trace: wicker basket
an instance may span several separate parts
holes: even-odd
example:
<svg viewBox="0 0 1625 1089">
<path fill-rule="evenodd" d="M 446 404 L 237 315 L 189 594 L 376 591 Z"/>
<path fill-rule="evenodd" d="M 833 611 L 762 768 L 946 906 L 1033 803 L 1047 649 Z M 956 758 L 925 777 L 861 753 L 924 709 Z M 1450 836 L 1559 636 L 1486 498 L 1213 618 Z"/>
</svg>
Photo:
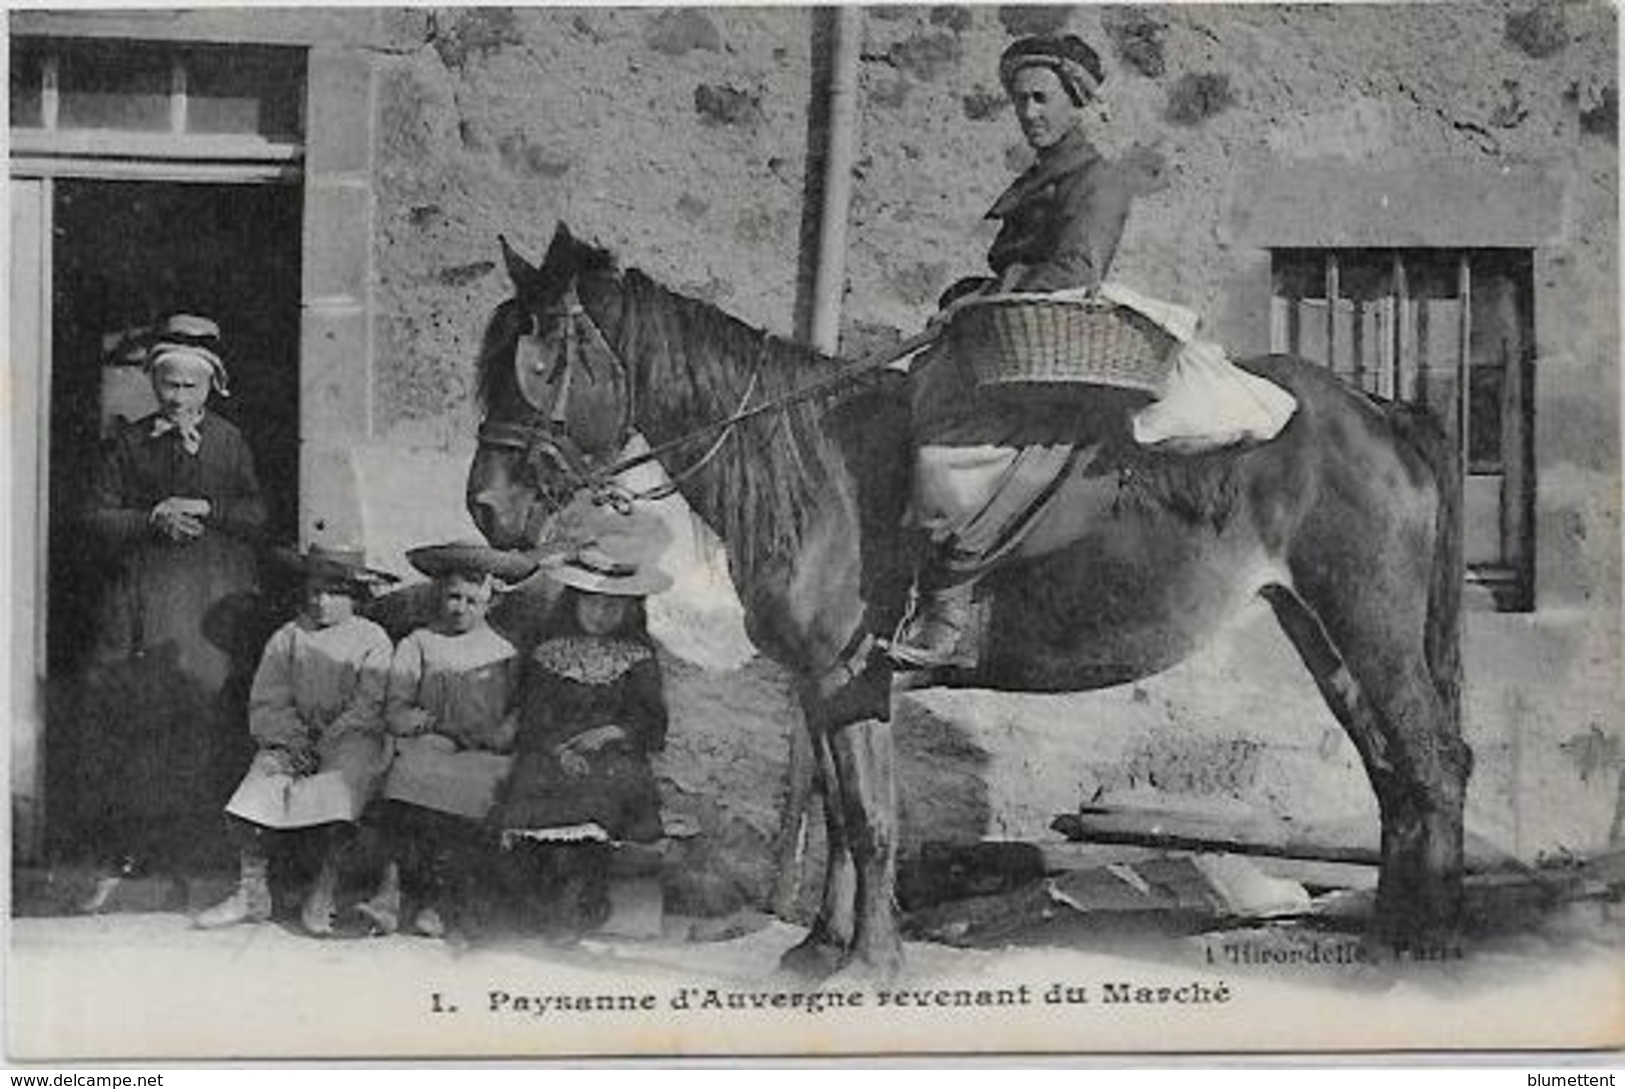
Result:
<svg viewBox="0 0 1625 1089">
<path fill-rule="evenodd" d="M 951 318 L 949 329 L 955 353 L 968 362 L 980 385 L 1036 383 L 1083 383 L 1138 389 L 1160 394 L 1172 364 L 1175 339 L 1142 315 L 1102 299 L 1064 300 L 1008 294 L 965 303 Z"/>
</svg>

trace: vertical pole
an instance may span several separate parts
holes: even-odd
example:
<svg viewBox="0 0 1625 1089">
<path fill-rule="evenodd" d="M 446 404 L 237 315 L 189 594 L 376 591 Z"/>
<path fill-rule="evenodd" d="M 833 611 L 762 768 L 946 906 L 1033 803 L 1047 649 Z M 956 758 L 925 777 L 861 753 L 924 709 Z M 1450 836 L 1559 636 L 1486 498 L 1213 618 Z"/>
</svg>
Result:
<svg viewBox="0 0 1625 1089">
<path fill-rule="evenodd" d="M 844 295 L 848 220 L 852 191 L 852 172 L 858 141 L 858 76 L 864 25 L 862 6 L 844 5 L 821 13 L 833 17 L 827 109 L 828 123 L 809 337 L 816 349 L 833 355 L 839 348 L 841 303 Z M 809 722 L 807 728 L 791 730 L 789 758 L 789 791 L 777 836 L 778 881 L 774 896 L 775 912 L 788 919 L 798 903 L 810 834 L 816 759 L 808 729 L 821 728 Z M 825 805 L 838 804 L 838 800 L 826 798 Z"/>
<path fill-rule="evenodd" d="M 819 255 L 815 271 L 811 337 L 813 345 L 822 351 L 832 353 L 838 349 L 841 304 L 844 291 L 848 219 L 852 190 L 852 172 L 858 140 L 858 74 L 863 31 L 863 7 L 844 4 L 835 10 L 831 57 L 832 73 L 830 89 L 828 141 L 819 234 Z"/>
</svg>

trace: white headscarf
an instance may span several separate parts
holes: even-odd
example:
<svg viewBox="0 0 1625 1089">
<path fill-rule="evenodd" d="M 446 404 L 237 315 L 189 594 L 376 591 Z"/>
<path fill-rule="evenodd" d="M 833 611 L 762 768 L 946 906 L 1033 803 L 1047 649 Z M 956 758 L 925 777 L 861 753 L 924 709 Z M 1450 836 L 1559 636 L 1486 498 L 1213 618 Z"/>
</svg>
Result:
<svg viewBox="0 0 1625 1089">
<path fill-rule="evenodd" d="M 149 374 L 155 375 L 166 369 L 194 370 L 208 374 L 212 389 L 222 396 L 229 396 L 226 369 L 218 353 L 219 327 L 213 320 L 193 315 L 177 314 L 165 320 L 158 329 L 154 342 L 147 352 L 145 366 Z M 154 420 L 152 434 L 155 438 L 173 431 L 178 432 L 185 453 L 196 455 L 201 447 L 202 408 L 179 418 L 171 418 L 161 415 Z"/>
<path fill-rule="evenodd" d="M 229 396 L 227 371 L 219 354 L 219 326 L 210 319 L 190 314 L 176 314 L 164 320 L 146 357 L 146 369 L 154 373 L 167 366 L 188 366 L 205 368 L 209 374 L 213 390 L 222 396 Z"/>
</svg>

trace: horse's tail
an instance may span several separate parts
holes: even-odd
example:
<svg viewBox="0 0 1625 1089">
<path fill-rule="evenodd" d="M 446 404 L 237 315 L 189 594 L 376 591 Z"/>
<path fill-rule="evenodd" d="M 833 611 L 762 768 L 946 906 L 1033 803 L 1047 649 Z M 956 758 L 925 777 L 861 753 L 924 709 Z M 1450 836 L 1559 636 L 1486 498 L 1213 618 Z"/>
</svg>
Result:
<svg viewBox="0 0 1625 1089">
<path fill-rule="evenodd" d="M 1464 571 L 1462 528 L 1463 477 L 1460 452 L 1431 410 L 1418 406 L 1396 403 L 1387 408 L 1399 434 L 1421 455 L 1433 475 L 1437 495 L 1435 541 L 1429 585 L 1425 651 L 1428 667 L 1441 702 L 1458 731 L 1461 721 L 1461 692 L 1463 676 L 1460 625 Z"/>
</svg>

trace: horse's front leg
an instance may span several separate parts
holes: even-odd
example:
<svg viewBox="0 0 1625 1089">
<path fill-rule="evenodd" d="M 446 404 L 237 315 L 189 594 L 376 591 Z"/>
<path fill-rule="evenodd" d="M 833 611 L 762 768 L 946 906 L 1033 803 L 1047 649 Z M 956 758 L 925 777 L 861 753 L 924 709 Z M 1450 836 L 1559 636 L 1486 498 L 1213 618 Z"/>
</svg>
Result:
<svg viewBox="0 0 1625 1089">
<path fill-rule="evenodd" d="M 893 741 L 889 722 L 868 718 L 838 728 L 831 738 L 848 846 L 852 856 L 856 882 L 849 964 L 886 979 L 896 974 L 903 961 L 895 909 L 895 889 L 898 822 Z"/>
<path fill-rule="evenodd" d="M 812 979 L 823 979 L 842 967 L 852 940 L 855 881 L 854 865 L 848 842 L 838 774 L 828 736 L 810 715 L 808 728 L 815 762 L 815 777 L 825 821 L 826 839 L 826 857 L 820 905 L 817 915 L 805 938 L 782 955 L 780 963 L 784 969 Z"/>
</svg>

